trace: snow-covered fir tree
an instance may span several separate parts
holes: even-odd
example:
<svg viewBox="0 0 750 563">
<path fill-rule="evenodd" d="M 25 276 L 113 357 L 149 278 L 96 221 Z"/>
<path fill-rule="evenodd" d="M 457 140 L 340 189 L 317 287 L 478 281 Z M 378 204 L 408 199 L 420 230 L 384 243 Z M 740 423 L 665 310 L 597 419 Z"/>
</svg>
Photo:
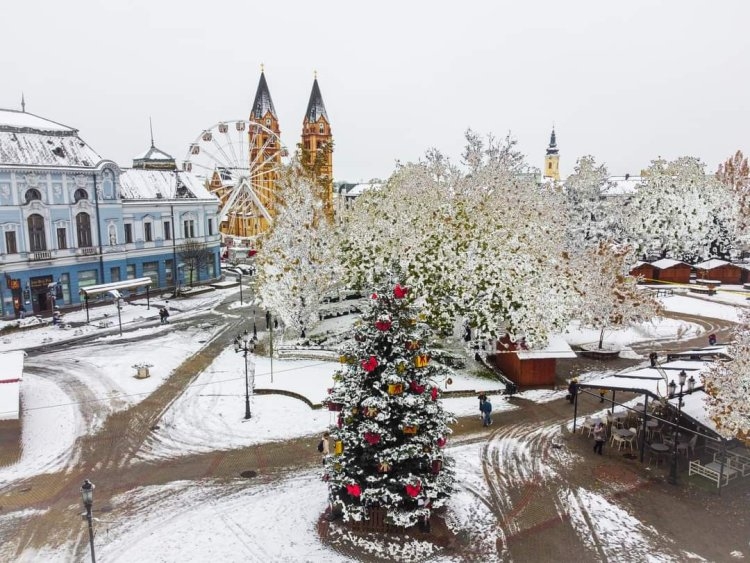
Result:
<svg viewBox="0 0 750 563">
<path fill-rule="evenodd" d="M 299 333 L 312 327 L 319 322 L 319 308 L 322 298 L 335 288 L 341 277 L 333 226 L 327 218 L 319 189 L 314 179 L 295 161 L 283 170 L 278 181 L 279 193 L 278 211 L 271 229 L 260 240 L 260 250 L 256 260 L 257 268 L 256 289 L 262 305 L 276 314 L 284 325 Z"/>
<path fill-rule="evenodd" d="M 581 295 L 581 299 L 576 316 L 581 321 L 581 325 L 594 328 L 600 331 L 598 348 L 603 349 L 605 331 L 626 327 L 632 324 L 649 320 L 658 315 L 661 310 L 661 304 L 651 293 L 638 287 L 636 278 L 629 275 L 628 271 L 632 261 L 633 255 L 630 247 L 602 241 L 595 247 L 589 249 L 577 259 L 579 276 L 577 288 Z"/>
<path fill-rule="evenodd" d="M 487 337 L 503 335 L 507 332 L 516 337 L 524 336 L 530 345 L 544 344 L 550 331 L 562 329 L 567 323 L 575 300 L 565 246 L 564 196 L 560 190 L 540 187 L 524 170 L 511 140 L 482 142 L 470 132 L 463 159 L 469 169 L 464 172 L 451 164 L 439 151 L 431 150 L 424 161 L 400 166 L 384 186 L 359 196 L 343 226 L 343 247 L 347 264 L 347 275 L 354 286 L 364 286 L 371 281 L 371 274 L 397 262 L 408 276 L 406 283 L 423 299 L 429 323 L 442 331 L 449 330 L 466 319 L 477 332 Z"/>
<path fill-rule="evenodd" d="M 711 364 L 703 375 L 705 388 L 707 393 L 708 412 L 722 434 L 728 438 L 736 437 L 750 445 L 750 374 L 750 312 L 744 311 L 740 319 L 740 323 L 734 328 L 731 344 L 728 348 L 729 361 L 718 360 Z"/>
<path fill-rule="evenodd" d="M 345 367 L 334 375 L 335 384 L 327 398 L 329 409 L 338 412 L 338 424 L 331 429 L 332 453 L 324 460 L 333 510 L 340 511 L 346 521 L 366 519 L 370 508 L 380 507 L 386 511 L 388 522 L 406 528 L 429 518 L 431 511 L 443 505 L 451 492 L 454 478 L 451 461 L 444 454 L 451 418 L 444 410 L 440 396 L 440 384 L 445 378 L 444 369 L 431 360 L 429 345 L 431 330 L 420 319 L 407 288 L 395 282 L 384 282 L 371 294 L 368 308 L 353 330 L 353 341 L 342 349 L 342 357 Z"/>
<path fill-rule="evenodd" d="M 631 200 L 622 207 L 622 222 L 630 242 L 636 246 L 638 254 L 654 253 L 663 256 L 693 262 L 711 257 L 727 257 L 736 241 L 738 213 L 737 200 L 728 188 L 722 184 L 712 175 L 705 175 L 705 166 L 699 159 L 692 157 L 681 157 L 671 162 L 660 159 L 654 161 L 644 174 L 638 190 Z"/>
<path fill-rule="evenodd" d="M 594 247 L 601 241 L 612 237 L 616 214 L 610 212 L 604 194 L 613 184 L 607 179 L 609 175 L 605 165 L 597 165 L 594 156 L 587 155 L 578 159 L 573 173 L 565 180 L 565 194 L 567 202 L 568 223 L 568 244 L 572 252 L 577 254 L 587 248 Z"/>
</svg>

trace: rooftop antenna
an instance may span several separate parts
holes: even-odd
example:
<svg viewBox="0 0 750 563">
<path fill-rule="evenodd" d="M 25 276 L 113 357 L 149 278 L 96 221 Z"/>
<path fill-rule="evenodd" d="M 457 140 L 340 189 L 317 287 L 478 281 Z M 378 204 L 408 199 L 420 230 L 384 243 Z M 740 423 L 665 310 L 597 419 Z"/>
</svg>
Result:
<svg viewBox="0 0 750 563">
<path fill-rule="evenodd" d="M 150 133 L 151 139 L 151 146 L 153 149 L 154 145 L 154 138 L 153 133 L 152 120 L 150 116 L 149 118 Z"/>
<path fill-rule="evenodd" d="M 25 112 L 25 99 L 24 94 L 22 91 L 22 95 L 21 104 L 22 112 Z"/>
<path fill-rule="evenodd" d="M 314 70 L 314 78 L 316 81 L 317 77 L 317 70 Z"/>
</svg>

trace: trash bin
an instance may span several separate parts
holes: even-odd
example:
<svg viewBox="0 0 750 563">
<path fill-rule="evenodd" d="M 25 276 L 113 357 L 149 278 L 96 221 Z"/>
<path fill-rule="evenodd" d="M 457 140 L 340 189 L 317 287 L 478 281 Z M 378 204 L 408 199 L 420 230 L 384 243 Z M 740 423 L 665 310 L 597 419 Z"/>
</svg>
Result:
<svg viewBox="0 0 750 563">
<path fill-rule="evenodd" d="M 137 365 L 139 366 L 135 366 L 137 371 L 136 378 L 141 379 L 147 378 L 150 377 L 149 368 L 151 367 L 147 365 Z"/>
</svg>

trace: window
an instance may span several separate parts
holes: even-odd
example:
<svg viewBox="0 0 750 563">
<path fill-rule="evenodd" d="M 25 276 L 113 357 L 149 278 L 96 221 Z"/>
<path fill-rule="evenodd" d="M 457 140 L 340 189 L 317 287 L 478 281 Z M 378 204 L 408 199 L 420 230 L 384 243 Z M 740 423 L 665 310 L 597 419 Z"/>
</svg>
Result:
<svg viewBox="0 0 750 563">
<path fill-rule="evenodd" d="M 39 200 L 43 199 L 41 197 L 41 193 L 39 190 L 35 189 L 29 189 L 25 194 L 25 199 L 26 203 L 30 203 L 32 201 Z"/>
<path fill-rule="evenodd" d="M 184 220 L 184 238 L 195 238 L 195 226 L 194 228 L 195 220 Z"/>
<path fill-rule="evenodd" d="M 97 270 L 87 270 L 85 271 L 78 271 L 78 283 L 79 289 L 98 284 L 97 275 Z"/>
<path fill-rule="evenodd" d="M 135 264 L 130 264 L 126 266 L 126 275 L 127 279 L 135 279 L 136 275 L 136 268 Z"/>
<path fill-rule="evenodd" d="M 5 236 L 6 254 L 17 254 L 16 231 L 5 231 Z"/>
<path fill-rule="evenodd" d="M 44 220 L 42 216 L 38 214 L 33 214 L 29 216 L 27 221 L 29 234 L 30 249 L 32 252 L 45 251 L 47 250 L 44 224 Z"/>
<path fill-rule="evenodd" d="M 70 294 L 70 277 L 68 273 L 64 273 L 60 275 L 59 281 L 61 285 L 63 297 L 63 302 L 68 305 L 71 301 Z"/>
<path fill-rule="evenodd" d="M 164 236 L 165 240 L 171 240 L 172 236 L 171 235 L 171 222 L 169 221 L 165 221 L 164 224 Z"/>
<path fill-rule="evenodd" d="M 210 218 L 208 220 L 208 234 L 209 236 L 213 235 L 213 220 L 214 219 Z"/>
<path fill-rule="evenodd" d="M 132 224 L 128 223 L 124 223 L 125 242 L 128 243 L 132 243 L 133 241 L 133 237 Z"/>
<path fill-rule="evenodd" d="M 165 283 L 168 285 L 174 285 L 173 270 L 173 260 L 169 259 L 170 260 L 165 260 Z"/>
<path fill-rule="evenodd" d="M 76 222 L 78 241 L 78 247 L 91 247 L 92 245 L 91 231 L 90 216 L 86 213 L 83 212 L 76 215 Z"/>
<path fill-rule="evenodd" d="M 58 249 L 67 249 L 67 237 L 66 228 L 57 228 L 57 241 Z"/>
<path fill-rule="evenodd" d="M 151 222 L 147 222 L 145 223 L 144 224 L 144 237 L 146 242 L 152 242 L 153 238 L 152 233 L 152 224 Z"/>
<path fill-rule="evenodd" d="M 319 132 L 320 134 L 324 134 L 325 132 L 325 125 L 322 123 L 320 123 L 319 126 Z"/>
<path fill-rule="evenodd" d="M 142 277 L 147 277 L 151 278 L 153 288 L 159 287 L 158 262 L 144 262 L 143 265 L 143 270 Z"/>
<path fill-rule="evenodd" d="M 265 125 L 268 127 L 272 126 L 271 125 L 271 120 L 270 118 L 266 118 L 265 121 Z"/>
<path fill-rule="evenodd" d="M 77 189 L 74 194 L 74 201 L 77 202 L 81 200 L 88 200 L 88 193 L 83 189 Z"/>
<path fill-rule="evenodd" d="M 550 162 L 552 161 L 548 162 L 548 169 L 552 169 L 552 162 Z"/>
<path fill-rule="evenodd" d="M 118 267 L 111 267 L 110 272 L 111 282 L 119 282 L 120 280 L 120 268 Z"/>
</svg>

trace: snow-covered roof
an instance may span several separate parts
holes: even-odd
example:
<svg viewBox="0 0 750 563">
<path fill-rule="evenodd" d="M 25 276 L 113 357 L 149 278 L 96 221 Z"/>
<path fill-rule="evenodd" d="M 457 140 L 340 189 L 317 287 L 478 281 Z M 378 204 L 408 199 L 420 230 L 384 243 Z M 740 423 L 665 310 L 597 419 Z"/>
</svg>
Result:
<svg viewBox="0 0 750 563">
<path fill-rule="evenodd" d="M 666 269 L 678 265 L 686 265 L 684 262 L 672 259 L 661 259 L 651 263 L 652 266 L 659 269 Z"/>
<path fill-rule="evenodd" d="M 688 364 L 685 360 L 679 362 L 670 362 L 660 365 L 660 369 L 649 367 L 643 367 L 624 371 L 616 374 L 594 379 L 587 380 L 581 383 L 581 387 L 610 389 L 634 392 L 646 393 L 655 398 L 664 397 L 668 394 L 668 382 L 677 379 L 677 375 L 680 370 L 685 370 L 689 377 L 695 377 L 695 388 L 703 388 L 702 372 L 708 367 L 709 361 L 693 361 Z M 663 374 L 666 374 L 668 380 L 666 382 Z"/>
<path fill-rule="evenodd" d="M 5 109 L 0 109 L 0 131 L 32 132 L 45 132 L 75 134 L 77 130 L 59 123 L 43 118 L 33 114 L 21 111 Z"/>
<path fill-rule="evenodd" d="M 708 396 L 702 389 L 683 396 L 682 413 L 689 417 L 718 436 L 720 436 L 716 423 L 709 415 L 707 405 L 707 400 Z M 679 398 L 669 399 L 669 403 L 676 408 Z"/>
<path fill-rule="evenodd" d="M 627 178 L 624 176 L 613 176 L 608 178 L 609 184 L 605 186 L 602 192 L 604 196 L 610 196 L 629 195 L 636 192 L 642 180 L 641 176 L 628 176 Z"/>
<path fill-rule="evenodd" d="M 62 130 L 58 133 L 46 131 L 16 130 L 0 126 L 0 165 L 50 166 L 57 167 L 81 167 L 92 168 L 103 158 L 82 140 L 74 129 Z"/>
<path fill-rule="evenodd" d="M 151 147 L 145 152 L 140 155 L 135 157 L 134 160 L 162 160 L 173 161 L 174 157 L 157 148 L 152 144 Z"/>
<path fill-rule="evenodd" d="M 528 350 L 520 349 L 516 351 L 517 355 L 520 360 L 538 359 L 567 358 L 576 358 L 576 354 L 566 341 L 562 335 L 557 334 L 555 335 L 550 335 L 548 339 L 548 343 L 545 348 L 537 350 Z"/>
<path fill-rule="evenodd" d="M 0 420 L 17 420 L 20 415 L 19 409 L 20 387 L 23 373 L 24 351 L 13 351 L 0 354 L 0 385 Z"/>
<path fill-rule="evenodd" d="M 355 197 L 360 195 L 366 191 L 373 189 L 378 189 L 383 185 L 380 183 L 361 183 L 355 185 L 346 192 L 346 197 Z"/>
<path fill-rule="evenodd" d="M 715 259 L 710 259 L 703 262 L 694 265 L 695 269 L 708 270 L 720 267 L 731 263 L 725 260 Z"/>
<path fill-rule="evenodd" d="M 178 194 L 178 186 L 184 186 L 191 195 L 198 199 L 212 199 L 218 202 L 217 198 L 206 189 L 204 181 L 193 174 L 181 171 L 146 170 L 136 169 L 125 169 L 120 176 L 120 194 L 123 199 L 178 199 L 186 196 Z"/>
</svg>

